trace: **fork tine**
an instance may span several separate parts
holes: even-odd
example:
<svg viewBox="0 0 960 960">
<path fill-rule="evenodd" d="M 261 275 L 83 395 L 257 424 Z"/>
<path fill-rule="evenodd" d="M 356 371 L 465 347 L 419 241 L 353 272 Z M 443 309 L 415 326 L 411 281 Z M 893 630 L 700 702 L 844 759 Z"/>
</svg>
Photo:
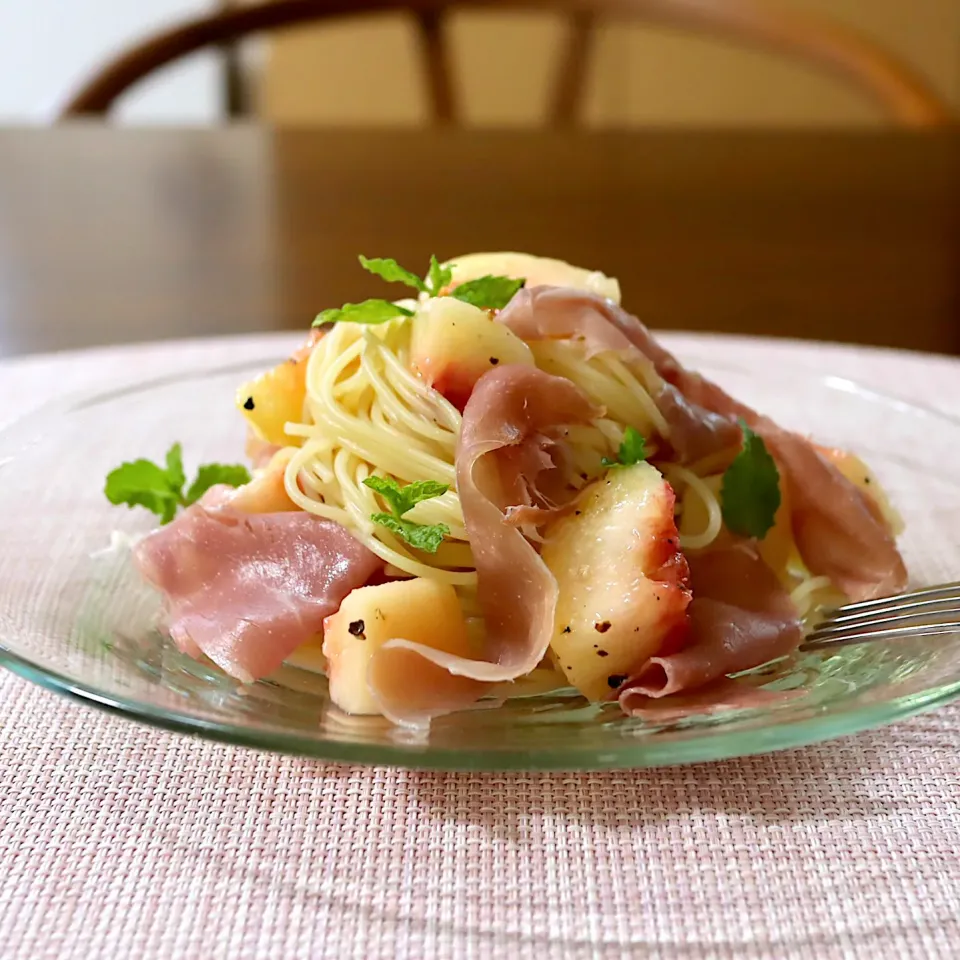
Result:
<svg viewBox="0 0 960 960">
<path fill-rule="evenodd" d="M 960 611 L 960 593 L 942 597 L 934 596 L 863 610 L 855 610 L 851 612 L 848 606 L 841 607 L 827 614 L 818 624 L 818 628 L 850 626 L 860 622 L 869 623 L 882 622 L 887 615 L 900 615 L 914 617 L 922 615 Z"/>
<path fill-rule="evenodd" d="M 843 616 L 858 614 L 869 611 L 878 613 L 885 608 L 899 608 L 916 601 L 960 599 L 960 581 L 957 581 L 907 593 L 852 603 L 840 607 L 828 614 L 825 619 L 832 620 L 838 615 Z"/>
<path fill-rule="evenodd" d="M 960 619 L 938 623 L 925 622 L 911 625 L 878 630 L 864 630 L 847 633 L 826 631 L 822 633 L 814 632 L 800 646 L 800 651 L 813 651 L 829 647 L 866 642 L 870 641 L 900 639 L 911 637 L 952 635 L 960 631 Z"/>
<path fill-rule="evenodd" d="M 916 624 L 926 624 L 934 626 L 952 622 L 960 618 L 960 604 L 953 607 L 931 613 L 906 613 L 846 623 L 817 625 L 809 635 L 818 637 L 837 636 L 851 633 L 874 632 L 881 629 L 899 629 Z"/>
<path fill-rule="evenodd" d="M 960 631 L 960 581 L 918 590 L 910 593 L 847 604 L 827 613 L 800 646 L 800 650 L 814 650 L 837 645 L 922 636 L 942 636 Z"/>
</svg>

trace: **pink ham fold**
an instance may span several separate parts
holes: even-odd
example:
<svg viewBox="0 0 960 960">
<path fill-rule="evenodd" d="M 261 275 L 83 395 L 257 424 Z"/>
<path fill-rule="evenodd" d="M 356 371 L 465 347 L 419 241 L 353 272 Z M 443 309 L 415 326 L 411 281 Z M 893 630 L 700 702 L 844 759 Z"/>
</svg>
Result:
<svg viewBox="0 0 960 960">
<path fill-rule="evenodd" d="M 509 507 L 529 502 L 537 477 L 522 471 L 542 472 L 551 462 L 545 457 L 561 425 L 590 422 L 601 413 L 572 382 L 534 368 L 511 365 L 492 369 L 479 380 L 465 408 L 456 458 L 458 492 L 478 574 L 479 598 L 484 614 L 488 639 L 483 660 L 468 660 L 400 638 L 389 641 L 374 658 L 367 678 L 384 714 L 399 724 L 418 726 L 439 715 L 470 706 L 494 684 L 513 680 L 534 670 L 546 653 L 553 627 L 558 590 L 556 580 L 521 531 L 504 522 Z"/>
<path fill-rule="evenodd" d="M 205 499 L 140 542 L 133 556 L 142 576 L 165 595 L 168 630 L 173 641 L 189 656 L 204 654 L 232 676 L 247 683 L 271 673 L 306 640 L 321 630 L 324 617 L 335 612 L 349 591 L 364 584 L 382 563 L 341 525 L 301 512 L 246 515 L 219 504 L 227 500 L 216 487 Z"/>
<path fill-rule="evenodd" d="M 609 300 L 580 291 L 553 287 L 536 287 L 519 291 L 497 318 L 523 340 L 571 339 L 582 343 L 587 357 L 606 351 L 615 351 L 645 365 L 651 396 L 670 428 L 670 443 L 682 462 L 691 462 L 721 450 L 737 448 L 741 438 L 740 430 L 730 419 L 699 406 L 659 373 L 659 366 L 673 359 L 654 340 L 645 326 L 637 319 Z"/>
<path fill-rule="evenodd" d="M 583 340 L 588 355 L 612 349 L 652 364 L 662 382 L 652 395 L 671 430 L 670 443 L 682 463 L 739 446 L 740 432 L 736 419 L 741 418 L 763 438 L 777 462 L 790 499 L 794 538 L 803 560 L 813 574 L 827 576 L 852 599 L 866 599 L 897 592 L 906 584 L 906 570 L 891 533 L 867 496 L 820 453 L 806 438 L 786 430 L 729 397 L 721 388 L 685 368 L 654 340 L 649 330 L 639 320 L 604 298 L 574 290 L 541 287 L 520 291 L 497 318 L 525 340 L 556 338 Z"/>
<path fill-rule="evenodd" d="M 751 668 L 793 652 L 801 641 L 801 627 L 788 593 L 751 543 L 742 542 L 730 547 L 689 556 L 693 595 L 688 611 L 690 626 L 686 645 L 677 652 L 651 658 L 640 672 L 626 683 L 619 693 L 620 706 L 629 714 L 642 714 L 647 710 L 647 700 L 696 689 L 730 674 Z"/>
<path fill-rule="evenodd" d="M 741 419 L 763 439 L 778 465 L 790 501 L 792 533 L 800 555 L 812 574 L 826 576 L 854 601 L 886 596 L 902 590 L 907 581 L 907 572 L 893 535 L 875 502 L 853 483 L 805 437 L 781 428 L 773 421 L 730 397 L 719 387 L 698 375 L 685 370 L 672 358 L 669 373 L 680 389 L 697 403 L 719 414 Z"/>
</svg>

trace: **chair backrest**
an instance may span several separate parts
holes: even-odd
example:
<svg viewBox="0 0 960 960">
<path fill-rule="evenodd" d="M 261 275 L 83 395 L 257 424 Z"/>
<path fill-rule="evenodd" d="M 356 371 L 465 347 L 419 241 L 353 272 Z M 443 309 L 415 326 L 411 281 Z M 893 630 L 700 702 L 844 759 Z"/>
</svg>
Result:
<svg viewBox="0 0 960 960">
<path fill-rule="evenodd" d="M 895 121 L 914 127 L 952 123 L 951 112 L 918 73 L 856 32 L 829 20 L 769 6 L 761 0 L 275 0 L 265 3 L 232 7 L 187 21 L 148 38 L 102 68 L 75 93 L 61 113 L 61 118 L 105 114 L 124 91 L 160 67 L 207 46 L 229 44 L 253 33 L 281 29 L 329 18 L 402 10 L 415 17 L 426 64 L 429 94 L 435 121 L 447 124 L 455 119 L 450 66 L 443 39 L 442 22 L 445 12 L 454 7 L 503 8 L 567 12 L 573 22 L 549 110 L 549 121 L 560 126 L 576 121 L 594 30 L 598 18 L 637 19 L 717 37 L 740 44 L 769 50 L 819 65 L 854 84 L 884 107 Z"/>
</svg>

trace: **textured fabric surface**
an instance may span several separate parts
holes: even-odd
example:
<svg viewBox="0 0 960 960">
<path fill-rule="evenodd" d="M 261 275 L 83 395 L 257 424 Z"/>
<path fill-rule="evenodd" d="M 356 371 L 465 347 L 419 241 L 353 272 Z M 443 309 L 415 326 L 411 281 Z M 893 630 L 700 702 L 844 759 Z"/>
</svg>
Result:
<svg viewBox="0 0 960 960">
<path fill-rule="evenodd" d="M 71 703 L 4 672 L 0 674 L 0 958 L 358 958 L 718 958 L 954 958 L 960 942 L 960 707 L 954 706 L 888 728 L 801 750 L 720 763 L 632 772 L 577 774 L 456 774 L 350 767 L 260 753 L 153 730 Z M 0 364 L 4 420 L 62 393 L 211 361 L 274 355 L 292 340 L 267 337 L 101 350 Z M 960 415 L 960 362 L 943 358 L 817 345 L 724 340 L 716 351 L 770 368 L 781 362 L 851 377 Z M 703 348 L 704 338 L 672 337 L 671 346 Z"/>
</svg>

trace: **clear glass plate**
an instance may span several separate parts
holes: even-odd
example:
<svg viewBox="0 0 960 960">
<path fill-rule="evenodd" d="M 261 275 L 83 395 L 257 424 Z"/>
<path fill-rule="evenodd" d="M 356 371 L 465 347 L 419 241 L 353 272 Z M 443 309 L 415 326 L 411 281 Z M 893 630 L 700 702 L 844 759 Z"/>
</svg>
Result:
<svg viewBox="0 0 960 960">
<path fill-rule="evenodd" d="M 211 666 L 184 657 L 155 630 L 158 597 L 141 585 L 123 552 L 104 552 L 115 529 L 132 535 L 149 529 L 148 514 L 109 506 L 101 493 L 105 474 L 122 461 L 144 455 L 159 458 L 173 441 L 182 440 L 189 466 L 210 459 L 232 462 L 241 458 L 244 428 L 232 402 L 237 384 L 280 359 L 267 357 L 261 362 L 194 371 L 65 402 L 20 422 L 0 435 L 0 661 L 10 669 L 59 693 L 154 725 L 245 745 L 344 761 L 447 768 L 500 769 L 636 767 L 710 760 L 795 746 L 884 724 L 944 703 L 960 694 L 960 636 L 857 646 L 767 667 L 761 677 L 766 688 L 794 692 L 761 708 L 698 712 L 667 723 L 623 718 L 615 706 L 588 705 L 571 690 L 511 700 L 502 708 L 469 712 L 441 719 L 423 736 L 394 728 L 381 719 L 346 717 L 329 702 L 323 677 L 291 666 L 249 687 L 238 683 Z M 908 524 L 901 543 L 915 586 L 953 580 L 960 576 L 960 545 L 943 537 L 960 515 L 960 482 L 945 470 L 960 445 L 960 423 L 935 412 L 862 388 L 848 381 L 788 368 L 765 373 L 728 366 L 687 354 L 686 359 L 733 393 L 789 426 L 815 435 L 822 442 L 852 449 L 869 461 Z"/>
</svg>

